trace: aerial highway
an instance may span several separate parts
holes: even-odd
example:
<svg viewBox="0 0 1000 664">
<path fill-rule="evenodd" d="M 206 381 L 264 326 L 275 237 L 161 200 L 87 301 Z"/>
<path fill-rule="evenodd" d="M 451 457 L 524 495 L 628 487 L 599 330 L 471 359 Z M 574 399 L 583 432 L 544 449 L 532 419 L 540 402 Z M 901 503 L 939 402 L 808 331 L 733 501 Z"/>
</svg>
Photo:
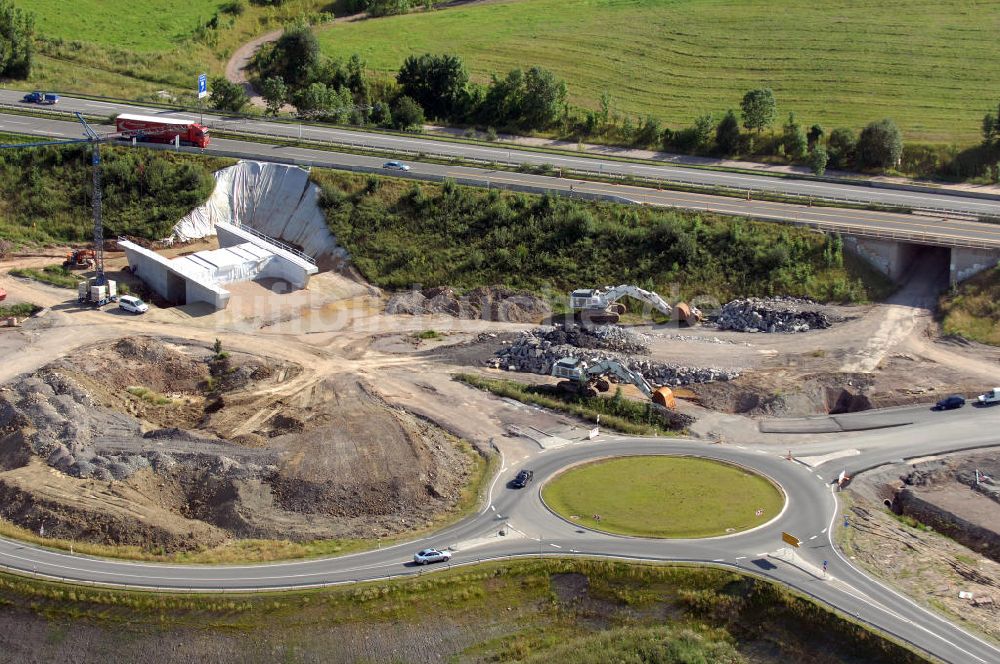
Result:
<svg viewBox="0 0 1000 664">
<path fill-rule="evenodd" d="M 713 186 L 833 200 L 907 207 L 947 210 L 974 215 L 1000 215 L 1000 196 L 981 198 L 952 190 L 930 191 L 914 191 L 878 186 L 860 180 L 856 183 L 820 181 L 801 177 L 776 177 L 768 175 L 697 168 L 655 161 L 624 161 L 592 155 L 534 151 L 508 146 L 443 140 L 423 137 L 258 119 L 225 116 L 216 112 L 180 112 L 129 102 L 62 97 L 57 107 L 42 107 L 46 111 L 79 112 L 92 116 L 108 116 L 126 112 L 173 117 L 202 122 L 213 129 L 372 148 L 404 154 L 421 153 L 514 165 L 550 165 L 555 168 L 607 175 L 633 176 L 701 186 Z M 35 106 L 21 102 L 26 91 L 0 90 L 0 106 L 39 110 Z"/>
<path fill-rule="evenodd" d="M 546 191 L 647 205 L 689 209 L 804 225 L 828 231 L 942 245 L 993 248 L 1000 248 L 1000 225 L 962 219 L 846 208 L 809 206 L 597 182 L 492 169 L 409 161 L 410 171 L 382 170 L 386 157 L 361 155 L 314 148 L 256 142 L 249 136 L 241 140 L 215 137 L 206 152 L 242 158 L 383 173 L 387 175 L 436 180 L 451 178 L 462 184 L 542 192 Z M 48 119 L 0 113 L 0 131 L 32 135 L 47 139 L 80 138 L 82 129 L 76 121 Z M 198 152 L 197 148 L 180 148 L 189 151 Z M 1000 214 L 1000 202 L 994 204 Z"/>
<path fill-rule="evenodd" d="M 1000 409 L 967 408 L 957 412 L 933 413 L 923 406 L 875 413 L 887 427 L 845 434 L 792 446 L 795 457 L 828 459 L 814 465 L 786 458 L 786 446 L 717 444 L 694 440 L 629 438 L 607 435 L 538 452 L 518 468 L 502 467 L 480 511 L 456 524 L 419 540 L 346 556 L 258 565 L 187 566 L 95 558 L 42 548 L 0 538 L 0 566 L 14 572 L 79 583 L 181 591 L 244 591 L 290 589 L 391 578 L 488 560 L 527 556 L 596 556 L 645 561 L 684 561 L 746 571 L 784 583 L 947 662 L 1000 662 L 1000 649 L 922 608 L 851 565 L 834 546 L 835 531 L 845 527 L 836 496 L 836 478 L 842 469 L 851 474 L 892 461 L 998 444 L 991 432 L 1000 424 Z M 752 530 L 727 536 L 693 540 L 659 540 L 609 535 L 580 527 L 550 512 L 540 498 L 540 488 L 547 479 L 572 464 L 602 457 L 647 454 L 692 455 L 740 464 L 768 476 L 781 487 L 787 499 L 783 510 Z M 449 564 L 427 569 L 411 564 L 413 552 L 424 547 L 451 548 L 455 552 Z M 525 489 L 511 489 L 505 484 L 521 466 L 533 468 L 535 481 Z M 803 542 L 794 559 L 779 554 L 782 532 L 792 533 Z"/>
</svg>

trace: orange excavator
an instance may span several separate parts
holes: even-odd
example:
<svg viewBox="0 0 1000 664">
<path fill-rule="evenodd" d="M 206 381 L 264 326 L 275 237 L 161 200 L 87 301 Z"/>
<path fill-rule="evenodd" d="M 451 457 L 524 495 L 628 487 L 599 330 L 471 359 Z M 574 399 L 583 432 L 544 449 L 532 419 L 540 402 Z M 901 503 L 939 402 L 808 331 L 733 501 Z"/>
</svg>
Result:
<svg viewBox="0 0 1000 664">
<path fill-rule="evenodd" d="M 96 252 L 92 249 L 80 249 L 68 253 L 63 263 L 63 266 L 70 269 L 91 269 L 95 267 L 96 263 Z"/>
</svg>

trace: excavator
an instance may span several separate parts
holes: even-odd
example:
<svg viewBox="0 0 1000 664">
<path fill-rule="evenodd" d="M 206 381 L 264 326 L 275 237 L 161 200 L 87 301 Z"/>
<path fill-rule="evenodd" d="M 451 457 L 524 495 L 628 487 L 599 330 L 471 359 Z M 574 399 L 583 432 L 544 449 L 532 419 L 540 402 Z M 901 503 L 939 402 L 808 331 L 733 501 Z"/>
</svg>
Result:
<svg viewBox="0 0 1000 664">
<path fill-rule="evenodd" d="M 68 253 L 62 265 L 69 269 L 90 269 L 95 267 L 96 263 L 96 252 L 92 249 L 79 249 Z"/>
<path fill-rule="evenodd" d="M 672 392 L 668 387 L 653 388 L 640 373 L 633 371 L 616 361 L 608 359 L 600 361 L 592 365 L 576 357 L 566 357 L 554 362 L 551 375 L 565 380 L 558 382 L 558 387 L 566 391 L 593 397 L 610 389 L 611 383 L 605 376 L 612 376 L 620 382 L 630 383 L 635 386 L 656 405 L 669 409 L 675 409 L 676 403 Z"/>
<path fill-rule="evenodd" d="M 672 315 L 674 308 L 657 293 L 631 285 L 620 285 L 601 289 L 578 289 L 570 292 L 570 308 L 578 311 L 582 321 L 598 325 L 618 323 L 622 314 L 626 311 L 625 305 L 617 300 L 627 296 L 646 303 L 667 317 Z M 701 311 L 685 303 L 678 303 L 677 308 L 677 315 L 690 326 L 701 320 Z"/>
</svg>

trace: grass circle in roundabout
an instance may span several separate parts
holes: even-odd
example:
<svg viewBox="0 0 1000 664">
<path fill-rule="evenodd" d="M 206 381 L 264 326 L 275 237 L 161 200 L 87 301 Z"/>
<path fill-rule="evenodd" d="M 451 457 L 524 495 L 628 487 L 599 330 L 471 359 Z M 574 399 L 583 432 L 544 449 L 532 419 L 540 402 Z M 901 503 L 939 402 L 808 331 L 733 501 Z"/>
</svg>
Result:
<svg viewBox="0 0 1000 664">
<path fill-rule="evenodd" d="M 575 524 L 613 534 L 654 538 L 700 538 L 724 535 L 750 529 L 767 522 L 779 514 L 785 502 L 784 494 L 771 480 L 742 467 L 719 461 L 687 456 L 643 455 L 598 460 L 569 468 L 549 480 L 542 489 L 542 498 L 550 510 Z"/>
</svg>

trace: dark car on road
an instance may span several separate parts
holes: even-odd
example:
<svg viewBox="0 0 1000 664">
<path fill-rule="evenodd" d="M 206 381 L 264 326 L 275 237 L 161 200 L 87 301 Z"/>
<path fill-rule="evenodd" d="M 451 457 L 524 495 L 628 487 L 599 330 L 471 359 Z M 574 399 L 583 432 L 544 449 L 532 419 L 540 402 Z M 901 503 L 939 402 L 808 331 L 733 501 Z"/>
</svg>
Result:
<svg viewBox="0 0 1000 664">
<path fill-rule="evenodd" d="M 935 410 L 950 410 L 960 408 L 965 405 L 966 399 L 960 395 L 951 395 L 938 401 L 935 406 Z"/>
<path fill-rule="evenodd" d="M 527 484 L 533 480 L 533 471 L 524 469 L 519 471 L 515 478 L 511 482 L 511 487 L 516 488 L 524 488 Z"/>
</svg>

